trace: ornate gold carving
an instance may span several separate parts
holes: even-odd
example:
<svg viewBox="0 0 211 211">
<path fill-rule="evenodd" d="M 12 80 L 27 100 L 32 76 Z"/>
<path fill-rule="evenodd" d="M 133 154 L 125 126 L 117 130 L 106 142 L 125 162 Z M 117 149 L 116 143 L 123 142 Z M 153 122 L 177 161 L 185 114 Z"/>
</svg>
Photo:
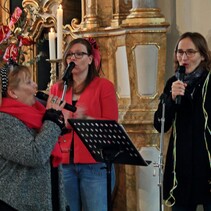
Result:
<svg viewBox="0 0 211 211">
<path fill-rule="evenodd" d="M 42 0 L 44 1 L 36 0 L 23 0 L 22 5 L 24 9 L 27 14 L 27 19 L 26 32 L 30 32 L 30 36 L 34 41 L 36 43 L 40 37 L 41 34 L 44 28 L 54 27 L 56 30 L 56 10 L 61 2 L 63 1 L 61 0 Z M 36 45 L 35 43 L 33 47 L 29 49 L 29 56 L 28 60 L 31 60 L 37 57 L 37 50 Z M 32 65 L 33 75 L 34 80 L 37 81 L 37 64 L 33 64 L 35 65 Z M 51 73 L 53 74 L 51 80 L 55 77 L 54 75 L 56 74 L 52 73 L 54 69 L 52 65 Z"/>
<path fill-rule="evenodd" d="M 10 10 L 9 12 L 10 5 L 10 1 L 0 0 L 0 6 L 1 4 L 0 11 L 0 24 L 2 23 L 6 25 L 7 23 L 8 25 L 8 21 L 6 20 L 8 20 L 10 16 L 9 14 Z M 4 11 L 6 10 L 2 9 L 5 8 L 8 12 L 8 13 Z"/>
<path fill-rule="evenodd" d="M 39 37 L 43 29 L 43 28 L 47 27 L 47 28 L 51 27 L 55 27 L 56 23 L 55 14 L 55 10 L 62 1 L 60 0 L 48 0 L 41 2 L 37 0 L 23 0 L 23 4 L 22 2 L 23 7 L 27 14 L 28 25 L 29 29 L 31 32 L 31 37 L 36 41 Z"/>
</svg>

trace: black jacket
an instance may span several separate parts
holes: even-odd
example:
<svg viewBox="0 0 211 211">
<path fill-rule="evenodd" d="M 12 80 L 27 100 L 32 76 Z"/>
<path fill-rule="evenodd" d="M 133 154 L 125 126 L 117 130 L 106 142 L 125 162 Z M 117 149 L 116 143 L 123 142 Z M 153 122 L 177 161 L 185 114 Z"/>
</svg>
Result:
<svg viewBox="0 0 211 211">
<path fill-rule="evenodd" d="M 211 126 L 211 77 L 206 70 L 204 71 L 200 78 L 192 85 L 186 87 L 185 95 L 182 98 L 181 105 L 176 105 L 171 96 L 171 86 L 173 82 L 177 80 L 175 76 L 171 77 L 167 82 L 163 92 L 166 94 L 165 109 L 165 125 L 164 129 L 166 133 L 170 128 L 172 129 L 167 154 L 164 175 L 164 182 L 163 187 L 164 195 L 164 199 L 168 199 L 170 191 L 173 187 L 174 174 L 173 173 L 174 165 L 176 165 L 176 178 L 178 183 L 173 192 L 176 202 L 176 204 L 185 205 L 205 203 L 211 203 L 211 185 L 209 186 L 208 181 L 211 177 L 211 171 L 210 162 L 208 157 L 211 153 L 211 136 L 210 132 Z M 160 133 L 162 112 L 162 103 L 160 102 L 157 110 L 154 115 L 154 126 Z M 202 90 L 206 80 L 209 79 L 208 85 L 205 91 L 206 96 L 202 96 Z M 205 109 L 208 115 L 207 120 L 207 125 L 205 122 Z M 173 124 L 175 124 L 176 134 L 176 139 L 173 130 Z M 176 161 L 174 158 L 174 154 L 173 149 L 176 149 L 175 156 L 176 154 Z M 204 112 L 203 109 L 203 99 L 205 99 L 204 106 Z M 205 129 L 205 125 L 210 127 Z M 206 148 L 206 142 L 208 145 Z"/>
</svg>

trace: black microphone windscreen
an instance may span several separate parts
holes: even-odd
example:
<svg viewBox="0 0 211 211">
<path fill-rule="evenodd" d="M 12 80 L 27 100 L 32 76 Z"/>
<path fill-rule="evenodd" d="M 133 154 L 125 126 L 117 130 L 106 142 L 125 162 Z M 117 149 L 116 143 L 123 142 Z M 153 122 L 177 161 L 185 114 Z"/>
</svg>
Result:
<svg viewBox="0 0 211 211">
<path fill-rule="evenodd" d="M 49 95 L 44 93 L 44 92 L 39 91 L 36 93 L 36 97 L 39 99 L 46 101 L 48 100 Z"/>
<path fill-rule="evenodd" d="M 186 69 L 185 66 L 179 66 L 178 69 L 178 78 L 180 81 L 184 81 L 185 73 Z M 179 96 L 176 96 L 175 103 L 178 105 L 182 104 L 181 103 L 182 96 L 181 95 L 177 95 Z"/>
<path fill-rule="evenodd" d="M 184 80 L 185 73 L 186 69 L 185 66 L 179 66 L 178 68 L 179 78 L 178 79 L 182 81 Z"/>
<path fill-rule="evenodd" d="M 75 66 L 75 63 L 74 62 L 70 62 L 67 67 L 64 73 L 64 75 L 62 79 L 62 80 L 67 82 L 67 81 L 70 77 L 70 75 L 72 71 Z"/>
</svg>

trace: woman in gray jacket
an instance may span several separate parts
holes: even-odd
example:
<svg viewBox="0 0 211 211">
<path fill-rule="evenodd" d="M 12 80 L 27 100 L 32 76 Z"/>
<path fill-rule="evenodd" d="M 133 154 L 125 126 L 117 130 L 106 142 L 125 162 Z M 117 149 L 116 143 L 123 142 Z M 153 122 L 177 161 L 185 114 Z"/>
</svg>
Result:
<svg viewBox="0 0 211 211">
<path fill-rule="evenodd" d="M 8 68 L 2 68 L 0 72 L 0 87 L 2 96 L 0 96 L 0 210 L 3 211 L 62 211 L 66 210 L 65 199 L 63 195 L 63 187 L 61 173 L 59 164 L 61 160 L 60 148 L 57 142 L 59 136 L 64 125 L 63 116 L 61 110 L 64 106 L 65 102 L 60 105 L 60 100 L 54 96 L 49 97 L 46 108 L 36 100 L 35 96 L 37 88 L 36 83 L 31 80 L 31 75 L 30 71 L 27 67 L 15 65 Z"/>
</svg>

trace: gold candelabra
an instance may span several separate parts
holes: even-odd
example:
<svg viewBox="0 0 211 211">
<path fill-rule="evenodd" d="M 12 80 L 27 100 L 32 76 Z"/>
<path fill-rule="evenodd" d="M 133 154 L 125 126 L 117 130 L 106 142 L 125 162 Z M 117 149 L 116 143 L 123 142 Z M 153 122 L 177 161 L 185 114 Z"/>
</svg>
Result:
<svg viewBox="0 0 211 211">
<path fill-rule="evenodd" d="M 46 61 L 50 62 L 51 66 L 50 75 L 50 83 L 48 85 L 47 89 L 48 91 L 50 87 L 55 83 L 59 76 L 58 74 L 57 76 L 57 66 L 58 68 L 58 73 L 60 73 L 61 69 L 61 65 L 62 59 L 47 59 Z"/>
</svg>

